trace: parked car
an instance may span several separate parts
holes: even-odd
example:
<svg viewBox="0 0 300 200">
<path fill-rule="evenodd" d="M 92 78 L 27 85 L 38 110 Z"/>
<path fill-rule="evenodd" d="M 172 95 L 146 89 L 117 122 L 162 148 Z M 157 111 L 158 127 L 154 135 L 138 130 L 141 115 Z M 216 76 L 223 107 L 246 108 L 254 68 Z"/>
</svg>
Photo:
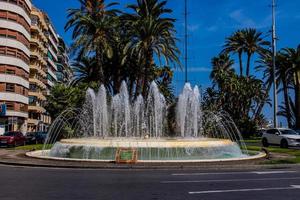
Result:
<svg viewBox="0 0 300 200">
<path fill-rule="evenodd" d="M 267 130 L 265 129 L 259 129 L 255 132 L 254 136 L 255 134 L 255 137 L 262 137 L 263 133 Z"/>
<path fill-rule="evenodd" d="M 287 148 L 290 146 L 299 147 L 300 145 L 300 134 L 297 132 L 291 129 L 285 128 L 272 128 L 274 129 L 269 129 L 264 132 L 262 136 L 262 143 L 264 147 L 268 147 L 270 145 L 280 145 L 281 148 Z"/>
<path fill-rule="evenodd" d="M 26 137 L 20 132 L 6 132 L 1 136 L 0 137 L 0 146 L 14 147 L 17 146 L 25 145 L 26 141 Z"/>
<path fill-rule="evenodd" d="M 36 139 L 37 143 L 44 143 L 46 139 L 47 135 L 47 132 L 37 132 L 36 135 Z"/>
<path fill-rule="evenodd" d="M 37 143 L 36 134 L 35 132 L 27 132 L 25 138 L 26 136 L 26 144 L 36 144 Z"/>
</svg>

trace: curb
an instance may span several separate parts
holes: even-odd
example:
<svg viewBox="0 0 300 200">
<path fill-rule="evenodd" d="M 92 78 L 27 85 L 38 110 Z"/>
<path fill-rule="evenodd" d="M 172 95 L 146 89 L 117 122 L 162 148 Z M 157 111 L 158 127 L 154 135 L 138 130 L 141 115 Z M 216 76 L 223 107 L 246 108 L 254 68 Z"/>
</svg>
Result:
<svg viewBox="0 0 300 200">
<path fill-rule="evenodd" d="M 235 162 L 235 165 L 228 162 L 206 163 L 196 163 L 192 164 L 186 163 L 175 164 L 177 163 L 169 164 L 162 164 L 160 165 L 156 163 L 155 165 L 147 164 L 143 163 L 137 164 L 126 164 L 104 163 L 94 163 L 85 161 L 83 162 L 77 162 L 71 161 L 67 162 L 63 161 L 52 161 L 34 158 L 27 157 L 25 152 L 10 152 L 7 154 L 0 155 L 0 164 L 9 166 L 30 167 L 50 168 L 57 169 L 61 168 L 70 169 L 91 169 L 124 170 L 169 170 L 167 169 L 176 170 L 193 170 L 214 171 L 222 169 L 223 170 L 240 170 L 251 169 L 255 170 L 260 169 L 279 169 L 296 168 L 300 168 L 300 164 L 265 164 L 253 163 L 245 161 Z M 256 161 L 264 160 L 267 158 L 263 158 Z M 31 161 L 34 163 L 27 163 Z"/>
</svg>

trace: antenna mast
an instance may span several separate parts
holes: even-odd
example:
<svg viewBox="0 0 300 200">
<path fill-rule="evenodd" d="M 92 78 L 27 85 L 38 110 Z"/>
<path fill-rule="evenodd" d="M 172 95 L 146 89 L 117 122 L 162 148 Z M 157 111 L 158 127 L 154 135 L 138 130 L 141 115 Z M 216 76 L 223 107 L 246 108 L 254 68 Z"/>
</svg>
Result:
<svg viewBox="0 0 300 200">
<path fill-rule="evenodd" d="M 185 82 L 188 82 L 188 74 L 187 70 L 188 66 L 188 25 L 187 14 L 188 16 L 187 7 L 187 0 L 185 0 L 185 10 L 184 14 L 185 20 L 185 37 L 184 35 L 185 40 L 184 47 L 185 55 L 184 59 L 185 61 Z"/>
<path fill-rule="evenodd" d="M 277 94 L 276 77 L 276 40 L 277 40 L 276 35 L 276 13 L 275 6 L 276 8 L 275 0 L 272 0 L 272 59 L 273 57 L 272 61 L 273 79 L 273 102 L 274 114 L 273 118 L 274 128 L 276 128 L 278 124 L 277 123 L 277 102 Z"/>
</svg>

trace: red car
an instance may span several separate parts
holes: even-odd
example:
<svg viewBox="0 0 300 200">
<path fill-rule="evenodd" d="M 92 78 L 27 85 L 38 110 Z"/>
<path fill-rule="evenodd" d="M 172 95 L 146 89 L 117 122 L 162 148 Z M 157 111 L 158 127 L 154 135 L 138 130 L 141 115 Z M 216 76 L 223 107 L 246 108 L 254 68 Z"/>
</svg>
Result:
<svg viewBox="0 0 300 200">
<path fill-rule="evenodd" d="M 14 146 L 12 147 L 18 146 L 25 145 L 26 141 L 26 137 L 20 132 L 6 132 L 2 135 L 0 135 L 0 146 L 9 146 L 7 147 Z"/>
</svg>

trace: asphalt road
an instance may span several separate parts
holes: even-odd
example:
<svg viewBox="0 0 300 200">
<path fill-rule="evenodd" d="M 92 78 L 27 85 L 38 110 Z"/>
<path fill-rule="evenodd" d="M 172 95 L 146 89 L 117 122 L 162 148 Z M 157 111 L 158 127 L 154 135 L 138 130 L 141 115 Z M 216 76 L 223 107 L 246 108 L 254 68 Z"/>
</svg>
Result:
<svg viewBox="0 0 300 200">
<path fill-rule="evenodd" d="M 259 171 L 245 171 L 231 172 L 225 171 L 207 172 L 184 170 L 112 170 L 72 169 L 29 168 L 18 167 L 0 166 L 0 199 L 4 200 L 102 200 L 110 199 L 117 200 L 156 200 L 154 199 L 183 200 L 190 199 L 205 200 L 215 199 L 222 200 L 247 199 L 280 200 L 300 200 L 300 171 L 294 169 Z"/>
</svg>

